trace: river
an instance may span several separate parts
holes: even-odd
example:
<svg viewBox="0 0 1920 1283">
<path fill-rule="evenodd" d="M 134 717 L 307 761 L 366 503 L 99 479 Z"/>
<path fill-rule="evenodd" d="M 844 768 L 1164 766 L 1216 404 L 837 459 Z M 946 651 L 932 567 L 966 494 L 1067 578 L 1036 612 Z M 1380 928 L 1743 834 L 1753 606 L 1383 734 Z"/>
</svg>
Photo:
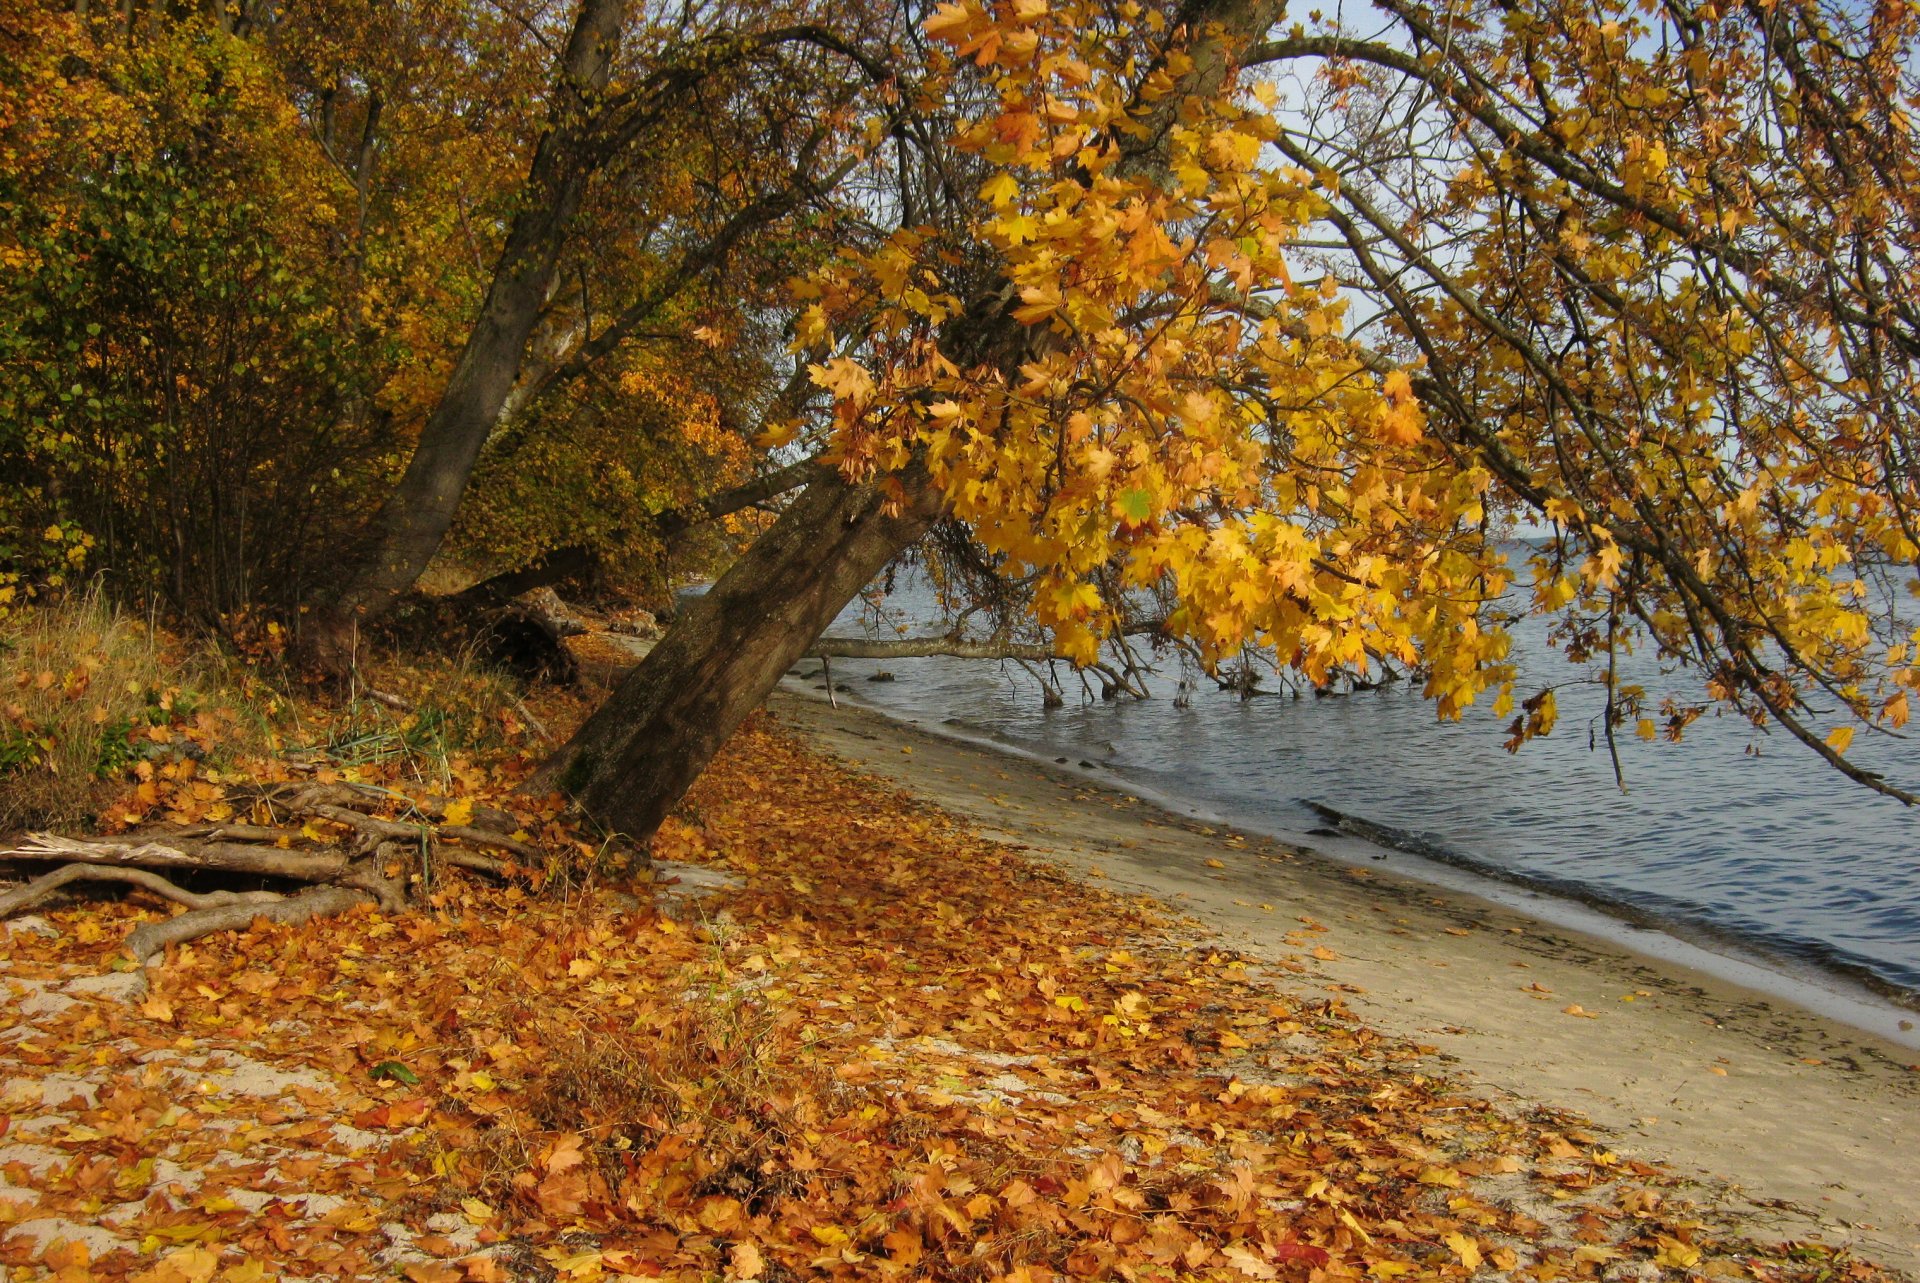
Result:
<svg viewBox="0 0 1920 1283">
<path fill-rule="evenodd" d="M 1066 707 L 1045 710 L 1037 683 L 1016 665 L 938 658 L 832 662 L 833 678 L 851 696 L 879 711 L 995 741 L 1050 760 L 1062 758 L 1239 826 L 1266 832 L 1307 832 L 1330 823 L 1325 807 L 1428 857 L 1595 905 L 1694 941 L 1773 961 L 1798 972 L 1851 976 L 1903 1005 L 1920 1007 L 1920 812 L 1850 783 L 1785 735 L 1759 733 L 1740 716 L 1707 714 L 1677 743 L 1640 741 L 1627 731 L 1619 744 L 1628 791 L 1619 789 L 1597 728 L 1603 693 L 1593 684 L 1562 688 L 1555 734 L 1509 755 L 1489 698 L 1458 722 L 1443 722 L 1408 683 L 1332 697 L 1274 695 L 1245 700 L 1201 677 L 1184 708 L 1174 698 L 1182 672 L 1171 656 L 1153 679 L 1151 700 L 1087 698 L 1069 676 Z M 1907 783 L 1920 783 L 1920 744 L 1861 734 L 1851 756 Z M 1558 682 L 1580 674 L 1547 646 L 1544 624 L 1524 620 L 1514 631 L 1522 672 Z M 1652 693 L 1693 690 L 1692 678 L 1637 657 L 1623 665 L 1622 680 L 1641 682 Z M 928 628 L 935 614 L 930 594 L 910 584 L 886 603 L 916 632 Z M 831 632 L 860 634 L 860 611 L 852 607 Z M 865 680 L 884 669 L 893 681 Z"/>
</svg>

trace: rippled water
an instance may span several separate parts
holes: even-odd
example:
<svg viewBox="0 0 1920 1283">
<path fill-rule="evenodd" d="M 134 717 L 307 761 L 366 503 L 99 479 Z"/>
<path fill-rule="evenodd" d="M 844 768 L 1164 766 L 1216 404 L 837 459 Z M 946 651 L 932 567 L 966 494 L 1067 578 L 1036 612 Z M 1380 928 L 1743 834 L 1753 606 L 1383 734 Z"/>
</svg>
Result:
<svg viewBox="0 0 1920 1283">
<path fill-rule="evenodd" d="M 1504 722 L 1482 707 L 1458 723 L 1437 722 L 1430 704 L 1404 685 L 1330 698 L 1261 697 L 1245 702 L 1203 680 L 1187 709 L 1173 706 L 1177 667 L 1169 663 L 1149 701 L 1082 702 L 1070 685 L 1068 707 L 1045 711 L 1033 680 L 1013 665 L 933 659 L 833 662 L 833 676 L 879 710 L 937 723 L 950 721 L 1045 756 L 1090 760 L 1163 795 L 1189 800 L 1231 822 L 1255 829 L 1303 830 L 1325 822 L 1310 802 L 1407 834 L 1456 860 L 1658 917 L 1663 922 L 1779 955 L 1854 972 L 1920 995 L 1920 812 L 1851 784 L 1784 735 L 1762 735 L 1737 716 L 1704 717 L 1679 744 L 1621 740 L 1628 792 L 1617 789 L 1604 745 L 1589 745 L 1603 699 L 1597 687 L 1563 688 L 1556 733 L 1511 755 L 1502 748 Z M 1861 739 L 1851 756 L 1897 780 L 1920 783 L 1920 742 Z M 1543 628 L 1522 624 L 1516 639 L 1523 665 L 1560 681 L 1577 674 L 1546 647 Z M 1656 694 L 1688 682 L 1636 660 L 1639 670 L 1622 672 Z M 892 604 L 924 619 L 932 612 L 924 595 L 910 589 Z M 861 680 L 882 667 L 897 679 L 887 684 Z M 857 631 L 851 611 L 834 632 Z"/>
</svg>

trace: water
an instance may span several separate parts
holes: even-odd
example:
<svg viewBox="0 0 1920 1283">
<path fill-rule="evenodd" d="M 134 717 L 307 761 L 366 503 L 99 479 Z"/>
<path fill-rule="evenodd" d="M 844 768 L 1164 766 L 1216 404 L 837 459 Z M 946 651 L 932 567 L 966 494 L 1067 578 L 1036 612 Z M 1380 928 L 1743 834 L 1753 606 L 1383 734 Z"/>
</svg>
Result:
<svg viewBox="0 0 1920 1283">
<path fill-rule="evenodd" d="M 1908 1005 L 1920 1005 L 1920 812 L 1848 782 L 1784 734 L 1762 734 L 1738 716 L 1707 714 L 1676 744 L 1623 737 L 1619 748 L 1629 792 L 1620 792 L 1598 731 L 1602 694 L 1596 686 L 1564 687 L 1556 732 L 1510 755 L 1489 700 L 1458 723 L 1444 723 L 1407 683 L 1329 698 L 1260 697 L 1247 701 L 1201 677 L 1188 708 L 1174 706 L 1179 665 L 1169 656 L 1145 701 L 1086 699 L 1065 666 L 1067 707 L 1045 711 L 1036 682 L 1014 665 L 935 658 L 833 662 L 834 678 L 883 713 L 967 730 L 1043 757 L 1092 762 L 1143 789 L 1196 804 L 1226 821 L 1256 830 L 1298 832 L 1328 823 L 1323 807 L 1385 830 L 1410 849 L 1649 920 L 1686 937 L 1859 979 Z M 1850 756 L 1900 782 L 1920 782 L 1920 744 L 1861 733 Z M 1547 646 L 1543 624 L 1517 625 L 1515 650 L 1524 670 L 1560 682 L 1580 674 Z M 1621 673 L 1653 694 L 1691 689 L 1691 679 L 1636 658 Z M 935 614 L 929 594 L 910 586 L 888 604 L 923 627 Z M 852 608 L 831 632 L 853 636 L 861 628 Z M 882 668 L 896 677 L 886 684 L 862 680 Z"/>
</svg>

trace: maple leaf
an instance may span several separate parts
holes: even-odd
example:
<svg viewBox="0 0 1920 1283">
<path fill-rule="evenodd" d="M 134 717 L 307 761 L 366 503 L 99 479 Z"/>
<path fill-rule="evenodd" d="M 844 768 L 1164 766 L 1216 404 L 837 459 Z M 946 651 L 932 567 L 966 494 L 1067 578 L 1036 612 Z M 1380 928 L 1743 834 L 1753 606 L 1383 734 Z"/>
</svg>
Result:
<svg viewBox="0 0 1920 1283">
<path fill-rule="evenodd" d="M 1479 1248 L 1472 1238 L 1463 1233 L 1456 1232 L 1446 1236 L 1444 1241 L 1468 1271 L 1477 1270 L 1483 1261 Z"/>
<path fill-rule="evenodd" d="M 739 1242 L 730 1245 L 727 1278 L 739 1280 L 755 1280 L 761 1277 L 766 1268 L 764 1259 L 757 1245 L 750 1242 Z"/>
<path fill-rule="evenodd" d="M 1221 1250 L 1228 1263 L 1244 1276 L 1257 1279 L 1273 1279 L 1278 1277 L 1278 1269 L 1242 1244 L 1232 1244 Z"/>
<path fill-rule="evenodd" d="M 547 1172 L 556 1174 L 566 1172 L 583 1164 L 585 1160 L 583 1149 L 583 1137 L 577 1133 L 567 1133 L 555 1139 L 543 1155 L 542 1164 Z"/>
<path fill-rule="evenodd" d="M 939 4 L 934 12 L 924 23 L 923 29 L 930 38 L 957 44 L 965 38 L 984 17 L 983 12 L 971 4 L 954 2 Z"/>
<path fill-rule="evenodd" d="M 825 363 L 808 365 L 809 377 L 814 384 L 827 390 L 840 400 L 856 406 L 863 405 L 872 398 L 877 386 L 871 373 L 851 358 L 842 356 Z"/>
<path fill-rule="evenodd" d="M 208 1283 L 219 1268 L 219 1257 L 216 1252 L 202 1247 L 186 1247 L 169 1253 L 151 1268 L 132 1276 L 129 1283 Z"/>
</svg>

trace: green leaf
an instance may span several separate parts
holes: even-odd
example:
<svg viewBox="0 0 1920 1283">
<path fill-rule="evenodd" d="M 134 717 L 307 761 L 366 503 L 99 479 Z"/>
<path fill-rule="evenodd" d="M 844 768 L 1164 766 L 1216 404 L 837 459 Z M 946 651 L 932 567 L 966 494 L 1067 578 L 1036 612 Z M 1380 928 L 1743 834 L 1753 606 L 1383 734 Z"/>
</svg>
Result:
<svg viewBox="0 0 1920 1283">
<path fill-rule="evenodd" d="M 401 1062 L 390 1060 L 373 1066 L 369 1072 L 369 1077 L 378 1080 L 392 1080 L 411 1086 L 417 1086 L 420 1082 L 419 1077 Z"/>
</svg>

